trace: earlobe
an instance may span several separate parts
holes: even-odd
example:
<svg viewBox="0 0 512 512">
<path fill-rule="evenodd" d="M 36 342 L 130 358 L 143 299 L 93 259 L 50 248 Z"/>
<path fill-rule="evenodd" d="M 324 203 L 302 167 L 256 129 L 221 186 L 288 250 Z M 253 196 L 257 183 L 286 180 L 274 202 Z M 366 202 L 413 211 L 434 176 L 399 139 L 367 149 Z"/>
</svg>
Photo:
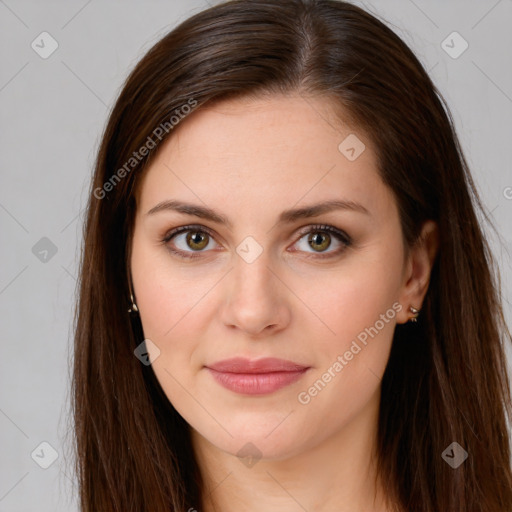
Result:
<svg viewBox="0 0 512 512">
<path fill-rule="evenodd" d="M 433 220 L 428 220 L 423 224 L 421 233 L 417 241 L 410 249 L 407 265 L 407 271 L 400 296 L 400 302 L 404 307 L 397 319 L 397 323 L 405 323 L 409 321 L 415 322 L 419 314 L 425 296 L 429 286 L 431 273 L 438 252 L 439 244 L 439 236 L 437 224 Z"/>
</svg>

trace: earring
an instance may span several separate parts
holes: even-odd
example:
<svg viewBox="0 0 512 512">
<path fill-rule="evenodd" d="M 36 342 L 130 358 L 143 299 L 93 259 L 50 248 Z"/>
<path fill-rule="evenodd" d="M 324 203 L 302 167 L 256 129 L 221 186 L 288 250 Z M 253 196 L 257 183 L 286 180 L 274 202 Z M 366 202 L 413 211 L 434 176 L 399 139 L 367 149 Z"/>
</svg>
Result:
<svg viewBox="0 0 512 512">
<path fill-rule="evenodd" d="M 416 323 L 419 315 L 420 310 L 412 306 L 410 306 L 409 309 L 413 316 L 408 320 L 411 322 L 412 322 Z"/>
<path fill-rule="evenodd" d="M 131 303 L 132 303 L 128 310 L 129 313 L 136 313 L 138 312 L 138 308 L 136 304 L 134 303 L 134 299 L 133 294 L 130 294 Z"/>
</svg>

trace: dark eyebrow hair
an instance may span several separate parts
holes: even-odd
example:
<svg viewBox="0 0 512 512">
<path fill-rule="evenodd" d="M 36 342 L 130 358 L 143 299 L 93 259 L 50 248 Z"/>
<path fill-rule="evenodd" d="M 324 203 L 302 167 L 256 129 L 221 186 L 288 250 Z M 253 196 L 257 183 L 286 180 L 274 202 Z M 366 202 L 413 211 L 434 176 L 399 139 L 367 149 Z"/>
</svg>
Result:
<svg viewBox="0 0 512 512">
<path fill-rule="evenodd" d="M 296 209 L 285 210 L 279 215 L 278 224 L 291 223 L 297 220 L 312 217 L 335 210 L 349 210 L 371 215 L 369 211 L 362 205 L 353 201 L 341 200 L 332 200 Z M 228 218 L 221 214 L 216 212 L 210 208 L 174 200 L 166 200 L 159 203 L 148 211 L 145 215 L 152 215 L 158 212 L 170 210 L 185 214 L 192 215 L 220 224 L 232 227 L 232 223 Z"/>
</svg>

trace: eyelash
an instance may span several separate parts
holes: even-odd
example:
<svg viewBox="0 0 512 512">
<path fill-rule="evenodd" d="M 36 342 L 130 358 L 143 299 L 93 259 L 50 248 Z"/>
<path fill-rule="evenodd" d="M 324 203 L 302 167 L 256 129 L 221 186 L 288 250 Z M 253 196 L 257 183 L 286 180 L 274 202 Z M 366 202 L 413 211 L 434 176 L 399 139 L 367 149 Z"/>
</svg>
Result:
<svg viewBox="0 0 512 512">
<path fill-rule="evenodd" d="M 326 225 L 312 225 L 306 230 L 301 231 L 297 242 L 303 238 L 307 234 L 318 232 L 326 232 L 335 236 L 343 245 L 340 249 L 326 254 L 321 253 L 313 254 L 309 257 L 320 259 L 330 258 L 339 254 L 352 245 L 352 240 L 346 233 L 332 226 Z M 167 233 L 161 241 L 162 244 L 167 245 L 176 235 L 190 231 L 208 234 L 210 237 L 215 238 L 212 231 L 204 226 L 196 225 L 188 225 L 173 229 Z M 202 256 L 201 253 L 205 251 L 196 251 L 189 254 L 188 251 L 183 251 L 174 249 L 169 246 L 167 247 L 171 252 L 179 257 L 192 260 Z"/>
</svg>

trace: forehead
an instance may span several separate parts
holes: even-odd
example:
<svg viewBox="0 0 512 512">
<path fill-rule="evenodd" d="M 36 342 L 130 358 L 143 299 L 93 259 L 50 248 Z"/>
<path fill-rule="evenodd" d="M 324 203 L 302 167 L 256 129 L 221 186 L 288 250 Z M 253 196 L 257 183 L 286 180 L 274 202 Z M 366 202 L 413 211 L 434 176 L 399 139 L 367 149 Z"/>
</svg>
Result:
<svg viewBox="0 0 512 512">
<path fill-rule="evenodd" d="M 271 160 L 276 164 L 281 160 L 298 164 L 306 156 L 311 160 L 336 160 L 339 155 L 338 144 L 351 134 L 358 134 L 360 139 L 365 139 L 366 145 L 371 145 L 371 141 L 355 127 L 348 124 L 335 115 L 335 103 L 324 97 L 307 98 L 296 95 L 294 96 L 268 96 L 260 98 L 242 98 L 224 101 L 194 111 L 177 126 L 170 139 L 165 144 L 169 153 L 174 153 L 178 157 L 180 152 L 186 152 L 189 158 L 193 152 L 199 159 L 225 160 L 228 167 L 232 169 L 245 158 L 250 157 L 255 167 L 257 163 L 253 157 L 257 154 L 261 162 Z M 366 154 L 367 160 L 371 160 L 372 154 Z"/>
<path fill-rule="evenodd" d="M 181 198 L 229 207 L 230 204 L 262 207 L 276 204 L 290 206 L 303 199 L 303 203 L 342 197 L 352 200 L 364 200 L 385 209 L 387 197 L 377 169 L 377 159 L 371 140 L 355 126 L 346 124 L 336 116 L 333 101 L 326 98 L 306 98 L 299 96 L 274 96 L 262 98 L 242 98 L 219 102 L 205 108 L 195 110 L 175 127 L 169 139 L 163 142 L 156 156 L 142 178 L 138 188 L 140 209 L 148 210 L 154 203 L 178 194 Z"/>
</svg>

